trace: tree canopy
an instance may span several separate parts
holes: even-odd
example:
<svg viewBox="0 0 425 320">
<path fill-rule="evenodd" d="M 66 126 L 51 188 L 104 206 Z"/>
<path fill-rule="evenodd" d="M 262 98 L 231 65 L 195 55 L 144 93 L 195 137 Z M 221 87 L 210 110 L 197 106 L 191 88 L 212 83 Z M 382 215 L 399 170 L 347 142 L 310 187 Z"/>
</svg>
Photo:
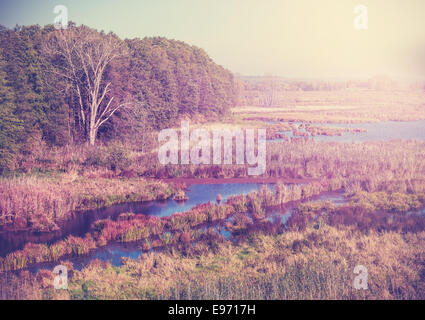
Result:
<svg viewBox="0 0 425 320">
<path fill-rule="evenodd" d="M 15 27 L 14 29 L 0 28 L 0 149 L 1 167 L 9 166 L 18 153 L 30 152 L 35 141 L 42 141 L 50 145 L 61 146 L 74 143 L 82 143 L 94 138 L 105 140 L 114 139 L 135 138 L 147 130 L 156 130 L 174 125 L 182 118 L 201 114 L 206 118 L 217 118 L 225 114 L 236 102 L 236 90 L 232 73 L 215 63 L 203 49 L 181 42 L 160 37 L 122 40 L 112 33 L 106 34 L 84 26 L 75 26 L 72 22 L 67 30 L 56 30 L 51 24 L 42 28 L 38 26 Z"/>
</svg>

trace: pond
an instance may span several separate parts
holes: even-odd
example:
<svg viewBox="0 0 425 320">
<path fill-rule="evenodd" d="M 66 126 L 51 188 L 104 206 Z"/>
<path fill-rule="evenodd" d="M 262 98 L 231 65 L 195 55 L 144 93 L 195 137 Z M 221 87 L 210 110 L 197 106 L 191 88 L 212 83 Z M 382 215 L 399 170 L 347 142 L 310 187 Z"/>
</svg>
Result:
<svg viewBox="0 0 425 320">
<path fill-rule="evenodd" d="M 315 136 L 316 141 L 328 141 L 349 142 L 356 141 L 360 142 L 367 141 L 383 141 L 397 139 L 409 140 L 414 139 L 425 141 L 425 120 L 420 121 L 404 122 L 388 121 L 386 122 L 372 123 L 342 124 L 322 124 L 324 126 L 346 128 L 359 128 L 367 130 L 367 132 L 353 133 L 343 133 L 342 136 Z M 321 125 L 319 124 L 312 124 L 315 125 Z"/>
<path fill-rule="evenodd" d="M 420 121 L 403 122 L 391 121 L 372 123 L 308 123 L 312 126 L 339 128 L 348 128 L 353 129 L 358 128 L 368 130 L 365 132 L 345 132 L 340 136 L 335 136 L 317 135 L 313 137 L 314 141 L 345 142 L 383 141 L 397 139 L 401 139 L 405 140 L 414 139 L 425 141 L 425 120 L 418 120 Z M 281 132 L 290 137 L 294 137 L 292 131 L 287 132 Z M 269 140 L 275 142 L 283 141 L 283 139 Z M 298 126 L 303 122 L 292 122 Z M 304 128 L 297 129 L 302 132 L 306 132 Z M 277 122 L 268 122 L 271 123 L 279 123 Z"/>
</svg>

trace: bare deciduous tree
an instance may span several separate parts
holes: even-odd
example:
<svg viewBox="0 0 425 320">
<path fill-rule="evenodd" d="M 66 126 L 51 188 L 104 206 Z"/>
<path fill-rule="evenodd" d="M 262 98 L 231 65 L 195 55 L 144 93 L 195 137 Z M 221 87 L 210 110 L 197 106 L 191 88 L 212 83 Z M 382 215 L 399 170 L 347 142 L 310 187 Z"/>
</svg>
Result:
<svg viewBox="0 0 425 320">
<path fill-rule="evenodd" d="M 111 93 L 111 82 L 105 79 L 105 72 L 112 61 L 124 54 L 125 48 L 120 40 L 113 34 L 109 34 L 99 33 L 85 26 L 77 27 L 71 26 L 66 29 L 57 30 L 52 33 L 44 45 L 44 51 L 50 60 L 52 60 L 55 67 L 53 71 L 70 83 L 70 85 L 76 95 L 78 102 L 78 112 L 81 125 L 84 129 L 90 145 L 94 145 L 99 128 L 119 109 L 129 103 L 122 101 L 118 101 Z"/>
</svg>

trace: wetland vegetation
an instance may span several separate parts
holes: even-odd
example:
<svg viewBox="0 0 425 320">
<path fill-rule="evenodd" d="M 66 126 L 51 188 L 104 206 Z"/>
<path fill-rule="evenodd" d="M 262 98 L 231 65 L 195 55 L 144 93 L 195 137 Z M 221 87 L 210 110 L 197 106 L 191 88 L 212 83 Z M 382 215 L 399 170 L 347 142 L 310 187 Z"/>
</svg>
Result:
<svg viewBox="0 0 425 320">
<path fill-rule="evenodd" d="M 333 83 L 275 79 L 273 102 L 270 102 L 270 80 L 239 77 L 217 65 L 202 49 L 166 38 L 125 39 L 82 26 L 59 32 L 52 27 L 31 26 L 4 30 L 0 34 L 0 299 L 425 299 L 425 92 L 413 84 L 400 88 L 382 89 L 373 82 L 344 81 Z M 266 128 L 267 134 L 266 171 L 259 177 L 251 177 L 245 164 L 213 165 L 162 165 L 158 159 L 158 132 L 164 128 L 177 128 L 180 120 L 192 120 L 191 129 L 202 128 L 209 129 Z M 105 113 L 94 115 L 92 86 L 91 59 L 85 60 L 80 50 L 89 48 L 86 56 L 105 64 L 94 48 L 107 48 L 120 54 L 107 59 L 96 102 Z M 59 264 L 68 267 L 69 284 L 66 290 L 54 290 L 52 269 Z M 352 286 L 355 265 L 368 266 L 369 290 L 357 290 Z M 60 75 L 64 67 L 77 68 L 72 81 Z M 72 39 L 75 51 L 67 51 L 65 44 Z M 116 101 L 124 105 L 113 109 L 107 109 Z M 100 125 L 92 127 L 90 116 Z"/>
</svg>

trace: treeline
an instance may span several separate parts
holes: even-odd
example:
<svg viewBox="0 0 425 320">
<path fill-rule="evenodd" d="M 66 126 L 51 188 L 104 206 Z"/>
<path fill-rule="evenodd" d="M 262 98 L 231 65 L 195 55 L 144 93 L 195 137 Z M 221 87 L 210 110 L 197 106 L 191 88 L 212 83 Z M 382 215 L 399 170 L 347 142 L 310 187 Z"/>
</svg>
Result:
<svg viewBox="0 0 425 320">
<path fill-rule="evenodd" d="M 71 24 L 67 29 L 57 30 L 52 26 L 27 26 L 10 29 L 0 26 L 0 168 L 17 166 L 17 156 L 25 157 L 37 146 L 44 143 L 55 146 L 89 142 L 93 145 L 98 138 L 104 141 L 115 139 L 123 140 L 138 145 L 146 133 L 176 124 L 180 118 L 193 116 L 211 118 L 225 114 L 236 101 L 236 90 L 231 72 L 216 64 L 202 49 L 181 42 L 158 37 L 140 39 L 122 40 L 112 33 L 107 34 L 85 27 Z"/>
<path fill-rule="evenodd" d="M 347 80 L 339 79 L 330 80 L 308 79 L 293 79 L 270 75 L 258 76 L 242 76 L 236 73 L 235 80 L 239 93 L 237 105 L 242 106 L 284 106 L 288 104 L 287 96 L 295 92 L 322 92 L 345 91 L 393 91 L 402 90 L 421 91 L 424 87 L 424 81 L 406 81 L 396 80 L 384 75 L 376 76 L 366 79 L 351 79 Z M 290 101 L 289 105 L 294 105 L 297 101 Z"/>
</svg>

